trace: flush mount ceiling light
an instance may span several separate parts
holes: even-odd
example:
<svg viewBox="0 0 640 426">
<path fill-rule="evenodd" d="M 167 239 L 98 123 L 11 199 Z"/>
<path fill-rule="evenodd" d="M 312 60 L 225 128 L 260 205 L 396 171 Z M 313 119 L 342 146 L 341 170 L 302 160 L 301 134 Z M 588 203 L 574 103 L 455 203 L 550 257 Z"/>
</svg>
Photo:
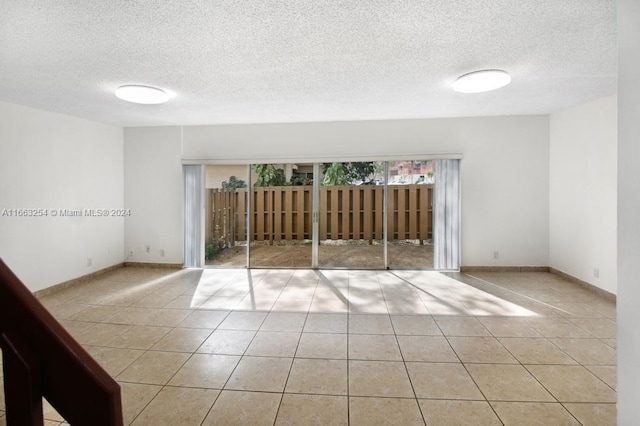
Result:
<svg viewBox="0 0 640 426">
<path fill-rule="evenodd" d="M 511 76 L 506 72 L 502 70 L 492 69 L 471 72 L 460 76 L 453 85 L 453 89 L 458 92 L 465 93 L 479 93 L 494 90 L 505 86 L 511 82 Z"/>
<path fill-rule="evenodd" d="M 167 93 L 160 89 L 153 87 L 141 85 L 125 85 L 120 87 L 115 91 L 115 95 L 119 98 L 126 101 L 141 104 L 159 104 L 167 102 L 168 98 Z"/>
</svg>

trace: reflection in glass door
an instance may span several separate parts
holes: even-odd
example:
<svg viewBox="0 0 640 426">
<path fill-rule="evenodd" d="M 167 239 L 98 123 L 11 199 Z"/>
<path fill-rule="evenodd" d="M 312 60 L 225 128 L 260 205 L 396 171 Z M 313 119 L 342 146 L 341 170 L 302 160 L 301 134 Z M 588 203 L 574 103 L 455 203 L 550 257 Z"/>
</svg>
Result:
<svg viewBox="0 0 640 426">
<path fill-rule="evenodd" d="M 389 161 L 388 198 L 388 221 L 387 254 L 388 267 L 393 269 L 412 268 L 433 268 L 433 200 L 435 181 L 435 171 L 436 161 L 426 160 Z"/>
<path fill-rule="evenodd" d="M 380 269 L 384 267 L 384 162 L 344 162 L 342 163 L 326 163 L 321 165 L 322 178 L 319 190 L 319 235 L 318 268 L 341 268 Z"/>
</svg>

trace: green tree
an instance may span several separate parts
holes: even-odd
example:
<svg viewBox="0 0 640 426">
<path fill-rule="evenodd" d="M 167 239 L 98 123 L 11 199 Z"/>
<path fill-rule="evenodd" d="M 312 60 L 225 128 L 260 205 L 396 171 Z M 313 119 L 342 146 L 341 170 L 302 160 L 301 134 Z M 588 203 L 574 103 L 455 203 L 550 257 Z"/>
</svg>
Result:
<svg viewBox="0 0 640 426">
<path fill-rule="evenodd" d="M 287 185 L 284 170 L 280 168 L 276 168 L 273 164 L 258 164 L 254 166 L 257 176 L 254 186 L 258 187 L 275 186 L 283 186 Z"/>
<path fill-rule="evenodd" d="M 375 175 L 379 170 L 379 165 L 375 162 L 343 162 L 341 163 L 324 163 L 323 168 L 324 176 L 323 185 L 348 185 L 357 183 L 370 184 L 374 184 Z"/>
<path fill-rule="evenodd" d="M 327 163 L 323 165 L 324 173 L 323 185 L 327 186 L 336 185 L 345 185 L 350 184 L 347 171 L 344 165 L 345 163 Z"/>
<path fill-rule="evenodd" d="M 378 170 L 377 166 L 378 164 L 374 162 L 352 162 L 347 164 L 347 172 L 351 183 L 360 182 L 363 184 L 373 184 L 375 174 Z"/>
</svg>

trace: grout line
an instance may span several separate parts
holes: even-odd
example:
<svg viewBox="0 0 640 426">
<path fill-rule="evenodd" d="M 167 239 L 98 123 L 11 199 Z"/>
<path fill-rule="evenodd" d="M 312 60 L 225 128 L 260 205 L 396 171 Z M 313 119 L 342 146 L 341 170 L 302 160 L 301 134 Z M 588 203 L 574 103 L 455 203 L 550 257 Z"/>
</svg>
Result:
<svg viewBox="0 0 640 426">
<path fill-rule="evenodd" d="M 397 333 L 390 314 L 388 316 L 396 343 L 406 374 L 414 396 L 413 400 L 415 401 L 424 424 L 427 425 L 426 419 L 421 406 L 418 399 L 413 381 L 409 372 L 407 364 L 401 346 L 399 342 Z M 383 291 L 383 299 L 386 305 L 386 298 Z"/>
<path fill-rule="evenodd" d="M 223 391 L 221 388 L 218 393 L 214 399 L 211 405 L 203 417 L 202 421 L 200 422 L 200 426 L 202 426 L 211 412 L 215 404 L 220 397 Z"/>
<path fill-rule="evenodd" d="M 246 352 L 255 338 L 260 328 L 268 316 L 268 312 L 263 319 L 260 325 L 257 330 L 228 330 L 229 331 L 252 331 L 254 332 L 253 336 L 247 345 L 242 354 L 239 355 L 235 354 L 234 355 L 228 354 L 217 354 L 211 353 L 214 355 L 235 356 L 239 357 L 238 361 L 221 387 L 220 391 L 209 409 L 203 419 L 201 425 L 203 424 L 207 417 L 210 413 L 223 391 L 232 391 L 225 388 L 231 378 L 245 356 Z M 234 312 L 238 312 L 241 313 L 246 311 L 235 311 L 231 309 L 224 318 L 212 332 L 209 337 L 217 330 L 226 330 L 228 329 L 221 329 L 217 328 Z M 240 392 L 244 392 L 246 391 L 236 390 Z M 203 342 L 198 349 L 205 343 Z"/>
<path fill-rule="evenodd" d="M 160 389 L 153 396 L 149 401 L 133 418 L 129 424 L 133 424 L 138 417 L 146 410 L 153 401 L 162 391 L 165 387 L 166 386 L 154 385 L 155 386 L 160 386 Z M 136 384 L 140 384 L 141 383 L 137 383 L 125 382 L 126 383 Z"/>
<path fill-rule="evenodd" d="M 348 307 L 346 317 L 347 322 L 346 333 L 346 373 L 347 387 L 346 391 L 347 401 L 347 425 L 349 426 L 351 422 L 350 411 L 350 405 L 351 400 L 350 389 L 350 363 L 349 354 L 350 320 L 349 307 L 350 303 L 349 294 L 349 277 L 347 273 L 347 297 Z"/>
<path fill-rule="evenodd" d="M 434 322 L 439 329 L 446 341 L 450 348 L 456 356 L 469 377 L 472 381 L 482 396 L 483 396 L 484 400 L 490 408 L 496 417 L 500 422 L 504 424 L 504 423 L 493 406 L 489 401 L 485 393 L 479 385 L 476 380 L 470 372 L 466 365 L 462 361 L 457 353 L 451 344 L 448 337 L 441 328 L 440 324 L 434 319 Z"/>
<path fill-rule="evenodd" d="M 136 283 L 137 280 L 141 280 L 145 283 L 158 281 L 162 284 L 162 275 L 152 277 L 138 271 L 134 271 L 134 273 L 121 278 L 111 277 L 103 277 L 98 281 L 100 288 L 93 292 L 87 292 L 85 287 L 79 287 L 84 289 L 76 296 L 50 306 L 66 304 L 80 306 L 85 306 L 86 309 L 58 319 L 62 321 L 74 321 L 91 324 L 87 329 L 78 334 L 78 336 L 88 332 L 93 329 L 99 324 L 108 324 L 127 327 L 126 331 L 110 339 L 105 344 L 101 343 L 90 345 L 82 345 L 103 348 L 108 348 L 140 351 L 140 355 L 136 358 L 119 373 L 120 374 L 129 368 L 143 356 L 147 353 L 154 352 L 188 353 L 189 355 L 184 362 L 169 379 L 165 385 L 161 385 L 159 390 L 134 418 L 138 418 L 141 414 L 157 396 L 161 392 L 165 389 L 174 387 L 193 388 L 200 388 L 192 386 L 174 386 L 168 384 L 175 376 L 193 357 L 206 341 L 232 313 L 236 312 L 240 313 L 255 312 L 259 311 L 243 310 L 236 310 L 237 303 L 230 309 L 218 309 L 212 310 L 218 312 L 227 312 L 215 328 L 204 328 L 210 330 L 209 334 L 198 347 L 193 352 L 159 351 L 153 351 L 153 345 L 149 348 L 144 349 L 124 348 L 114 348 L 110 345 L 112 341 L 125 334 L 135 327 L 151 327 L 166 328 L 169 330 L 154 343 L 155 345 L 174 330 L 193 329 L 202 329 L 199 327 L 180 327 L 176 324 L 171 326 L 150 325 L 137 323 L 114 323 L 109 321 L 114 319 L 126 309 L 138 310 L 167 311 L 179 310 L 190 311 L 185 319 L 197 311 L 205 312 L 210 310 L 201 309 L 197 307 L 189 309 L 177 307 L 173 308 L 166 308 L 166 305 L 176 301 L 179 297 L 186 296 L 192 296 L 197 287 L 192 288 L 186 284 L 189 280 L 182 278 L 179 285 L 183 286 L 184 290 L 180 294 L 168 292 L 164 293 L 162 290 L 173 283 L 168 282 L 161 286 L 148 289 L 143 293 L 135 295 L 128 295 L 128 288 L 134 288 L 142 283 Z M 543 314 L 540 318 L 547 318 L 563 320 L 579 329 L 586 331 L 590 337 L 549 337 L 545 336 L 537 337 L 522 337 L 528 339 L 544 339 L 565 355 L 570 359 L 574 360 L 577 364 L 551 364 L 547 363 L 537 364 L 523 364 L 505 345 L 501 339 L 506 339 L 510 337 L 499 337 L 494 333 L 479 319 L 483 318 L 476 315 L 465 315 L 459 314 L 450 316 L 446 315 L 436 315 L 435 317 L 439 318 L 454 317 L 474 318 L 481 323 L 484 328 L 488 330 L 490 336 L 498 341 L 503 349 L 508 353 L 515 358 L 516 363 L 499 363 L 475 362 L 463 363 L 460 358 L 451 345 L 450 337 L 465 337 L 463 336 L 448 336 L 443 333 L 441 327 L 427 308 L 428 314 L 417 314 L 415 318 L 429 316 L 434 322 L 449 345 L 458 360 L 457 363 L 461 363 L 481 394 L 497 416 L 497 413 L 483 392 L 473 378 L 467 368 L 467 364 L 471 365 L 476 364 L 503 365 L 520 365 L 526 370 L 528 374 L 534 378 L 538 384 L 552 396 L 555 402 L 548 401 L 549 404 L 560 404 L 571 415 L 575 418 L 567 408 L 545 386 L 532 374 L 527 365 L 532 367 L 537 365 L 546 366 L 558 365 L 559 366 L 580 366 L 591 375 L 596 377 L 601 382 L 614 392 L 617 392 L 599 376 L 594 373 L 584 364 L 578 361 L 551 339 L 562 340 L 570 339 L 583 340 L 597 340 L 600 344 L 605 345 L 615 351 L 609 344 L 605 342 L 607 338 L 596 337 L 585 328 L 578 324 L 583 316 L 557 317 Z M 275 301 L 268 310 L 265 309 L 266 314 L 262 320 L 257 330 L 249 330 L 254 333 L 240 356 L 237 364 L 236 364 L 204 417 L 203 422 L 209 414 L 221 394 L 244 357 L 255 357 L 247 354 L 248 349 L 254 341 L 258 333 L 262 331 L 269 334 L 269 331 L 261 330 L 271 313 L 305 313 L 302 329 L 299 334 L 297 343 L 286 380 L 282 392 L 254 391 L 245 391 L 243 392 L 277 393 L 281 395 L 274 423 L 277 419 L 280 408 L 293 368 L 296 359 L 334 359 L 332 358 L 308 358 L 296 356 L 300 345 L 302 336 L 311 312 L 311 305 L 303 312 L 283 312 L 273 309 L 286 287 L 292 283 L 299 270 L 293 270 L 288 275 L 285 283 L 280 289 Z M 346 313 L 338 312 L 313 312 L 320 314 L 333 314 L 346 315 L 347 329 L 347 355 L 346 359 L 347 367 L 347 420 L 350 424 L 350 406 L 349 401 L 352 397 L 349 391 L 349 364 L 352 360 L 349 356 L 349 341 L 351 336 L 358 335 L 362 333 L 351 333 L 350 328 L 351 320 L 356 318 L 359 315 L 373 315 L 378 316 L 385 315 L 390 321 L 397 346 L 413 391 L 413 397 L 408 398 L 402 397 L 387 396 L 387 397 L 380 396 L 375 398 L 408 399 L 415 400 L 423 417 L 423 421 L 425 421 L 425 417 L 416 394 L 414 386 L 408 371 L 408 365 L 401 347 L 399 343 L 399 337 L 392 319 L 393 316 L 412 315 L 399 313 L 393 315 L 389 310 L 387 296 L 383 290 L 384 285 L 380 281 L 382 272 L 376 272 L 375 279 L 382 294 L 382 301 L 387 309 L 386 313 L 364 312 L 355 312 L 349 308 Z M 102 320 L 94 321 L 73 320 L 69 318 L 92 309 L 101 308 L 110 308 L 115 311 Z M 162 306 L 137 306 L 134 304 L 141 303 L 146 299 L 152 301 L 155 295 L 158 299 L 172 299 Z M 225 284 L 219 287 L 217 291 L 220 291 L 229 285 L 228 289 L 231 289 L 233 283 L 240 275 L 233 275 Z M 267 283 L 267 279 L 268 273 L 260 274 L 260 277 L 254 285 L 255 289 L 259 285 Z M 470 277 L 489 284 L 495 287 L 517 294 L 519 293 L 470 275 Z M 616 322 L 610 318 L 592 309 L 596 313 L 604 316 L 600 318 L 585 316 L 584 319 L 596 319 L 607 320 L 614 323 Z M 124 304 L 119 303 L 115 305 L 101 303 L 103 302 L 111 302 L 110 298 L 125 300 Z M 347 273 L 347 301 L 350 295 L 351 283 L 349 275 Z M 524 296 L 538 303 L 550 306 L 556 310 L 548 313 L 551 314 L 559 309 L 553 306 L 527 296 Z M 577 402 L 581 404 L 606 404 L 615 405 L 615 403 L 601 402 Z M 320 280 L 317 280 L 315 285 L 314 294 L 311 298 L 312 304 L 319 285 Z M 74 301 L 81 298 L 89 298 L 92 303 L 82 302 L 76 302 Z M 587 364 L 591 366 L 615 367 L 615 365 L 603 364 Z M 421 398 L 423 399 L 446 400 L 451 400 L 451 398 Z M 311 395 L 311 394 L 299 392 L 291 392 L 291 394 Z M 123 381 L 122 383 L 131 383 L 144 385 L 144 383 Z M 282 281 L 282 277 L 275 277 L 277 283 Z M 113 282 L 113 288 L 106 287 Z M 367 282 L 371 276 L 364 277 Z M 493 315 L 489 317 L 501 317 L 498 315 Z M 330 396 L 345 396 L 343 395 L 327 395 Z M 77 289 L 67 289 L 70 292 Z M 248 296 L 246 293 L 241 300 Z M 480 289 L 483 291 L 490 293 L 490 291 Z M 228 356 L 229 354 L 215 354 Z M 509 400 L 504 402 L 518 402 Z M 276 357 L 279 358 L 290 358 L 288 357 Z M 480 337 L 478 336 L 467 336 L 470 337 Z M 512 338 L 519 338 L 517 335 Z M 497 402 L 501 400 L 491 400 Z M 155 387 L 160 385 L 153 384 Z M 265 355 L 265 357 L 274 357 Z M 102 292 L 103 296 L 99 296 Z M 230 392 L 234 390 L 226 390 Z M 4 413 L 0 413 L 0 417 Z"/>
<path fill-rule="evenodd" d="M 309 312 L 307 312 L 301 329 L 293 356 L 291 359 L 291 363 L 288 374 L 283 387 L 280 403 L 276 412 L 276 416 L 274 418 L 274 425 L 276 423 L 284 397 L 289 379 L 291 375 L 296 358 L 296 354 L 298 350 L 305 324 L 308 318 Z"/>
</svg>

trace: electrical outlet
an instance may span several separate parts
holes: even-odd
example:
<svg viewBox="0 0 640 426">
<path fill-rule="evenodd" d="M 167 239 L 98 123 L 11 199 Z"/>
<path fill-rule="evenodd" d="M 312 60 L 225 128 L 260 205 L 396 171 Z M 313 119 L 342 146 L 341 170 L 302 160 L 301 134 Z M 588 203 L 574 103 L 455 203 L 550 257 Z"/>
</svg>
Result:
<svg viewBox="0 0 640 426">
<path fill-rule="evenodd" d="M 165 250 L 163 249 L 160 250 L 160 255 L 161 257 L 165 257 Z"/>
<path fill-rule="evenodd" d="M 599 278 L 599 268 L 594 268 L 593 270 L 593 274 L 595 278 Z"/>
<path fill-rule="evenodd" d="M 493 259 L 499 259 L 499 251 L 493 251 Z"/>
<path fill-rule="evenodd" d="M 150 253 L 150 245 L 146 245 L 145 248 L 146 253 Z"/>
<path fill-rule="evenodd" d="M 130 249 L 129 251 L 129 255 L 132 256 L 134 255 L 134 249 Z"/>
<path fill-rule="evenodd" d="M 92 258 L 87 258 L 87 267 L 88 267 L 92 266 Z"/>
</svg>

